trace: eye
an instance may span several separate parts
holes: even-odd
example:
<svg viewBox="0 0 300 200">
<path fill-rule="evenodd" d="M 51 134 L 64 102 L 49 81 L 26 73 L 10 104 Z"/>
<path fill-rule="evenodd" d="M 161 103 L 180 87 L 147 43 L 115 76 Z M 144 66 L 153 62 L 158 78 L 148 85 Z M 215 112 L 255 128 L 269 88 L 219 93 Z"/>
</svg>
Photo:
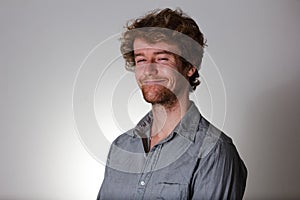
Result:
<svg viewBox="0 0 300 200">
<path fill-rule="evenodd" d="M 168 58 L 160 58 L 157 60 L 168 60 Z"/>
<path fill-rule="evenodd" d="M 169 61 L 169 58 L 167 57 L 161 57 L 157 59 L 159 63 L 160 62 L 165 62 Z"/>
<path fill-rule="evenodd" d="M 146 59 L 136 59 L 135 63 L 136 62 L 137 63 L 141 63 L 146 62 Z"/>
</svg>

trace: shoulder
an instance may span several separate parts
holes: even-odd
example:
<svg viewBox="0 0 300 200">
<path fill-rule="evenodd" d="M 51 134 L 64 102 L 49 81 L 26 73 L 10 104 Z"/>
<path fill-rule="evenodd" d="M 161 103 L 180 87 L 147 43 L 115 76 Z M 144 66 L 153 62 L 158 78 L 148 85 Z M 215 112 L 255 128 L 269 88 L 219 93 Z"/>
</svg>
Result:
<svg viewBox="0 0 300 200">
<path fill-rule="evenodd" d="M 218 128 L 212 124 L 206 119 L 203 117 L 200 119 L 198 131 L 197 133 L 198 141 L 196 141 L 197 144 L 200 148 L 198 153 L 198 157 L 200 158 L 204 158 L 210 155 L 215 154 L 220 154 L 221 157 L 232 156 L 237 153 L 237 151 L 232 139 L 222 131 Z"/>
<path fill-rule="evenodd" d="M 207 195 L 207 199 L 242 199 L 245 188 L 247 176 L 247 169 L 236 148 L 231 138 L 219 129 L 211 124 L 206 119 L 202 118 L 200 121 L 197 136 L 198 140 L 195 142 L 195 146 L 198 146 L 198 161 L 193 179 L 194 187 L 194 196 L 197 197 Z"/>
<path fill-rule="evenodd" d="M 120 135 L 115 139 L 114 140 L 112 143 L 112 144 L 117 145 L 123 145 L 121 144 L 127 141 L 131 138 L 133 137 L 133 129 L 131 129 L 125 132 Z"/>
<path fill-rule="evenodd" d="M 126 132 L 118 136 L 112 143 L 110 147 L 109 156 L 109 157 L 113 157 L 117 154 L 123 155 L 125 151 L 126 153 L 126 155 L 132 153 L 143 153 L 143 148 L 141 140 L 141 138 L 135 134 L 134 133 L 134 129 L 131 129 Z"/>
<path fill-rule="evenodd" d="M 247 174 L 246 166 L 245 165 L 238 152 L 238 151 L 231 138 L 219 129 L 211 124 L 205 118 L 201 118 L 202 122 L 199 123 L 198 137 L 201 139 L 197 143 L 199 149 L 198 154 L 198 159 L 202 160 L 201 168 L 209 169 L 214 168 L 226 169 L 224 168 L 231 169 L 235 169 L 242 172 L 242 174 Z"/>
<path fill-rule="evenodd" d="M 144 155 L 142 151 L 141 150 L 141 145 L 138 138 L 131 135 L 130 132 L 125 132 L 116 138 L 111 145 L 107 159 L 106 165 L 110 168 L 116 170 L 120 171 L 136 173 L 141 167 L 139 164 L 141 160 L 142 160 Z"/>
<path fill-rule="evenodd" d="M 133 129 L 131 129 L 129 130 L 124 133 L 123 133 L 116 138 L 112 143 L 110 148 L 111 150 L 117 147 L 119 148 L 126 149 L 130 146 L 130 144 L 134 141 L 135 137 L 133 134 Z"/>
</svg>

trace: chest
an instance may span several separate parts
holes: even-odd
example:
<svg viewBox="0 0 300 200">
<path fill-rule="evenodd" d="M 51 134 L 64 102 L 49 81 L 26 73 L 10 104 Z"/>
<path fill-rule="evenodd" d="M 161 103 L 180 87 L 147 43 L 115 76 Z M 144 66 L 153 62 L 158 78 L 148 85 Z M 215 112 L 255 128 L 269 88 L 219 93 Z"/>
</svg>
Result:
<svg viewBox="0 0 300 200">
<path fill-rule="evenodd" d="M 194 169 L 197 161 L 195 159 L 191 159 L 185 148 L 180 148 L 176 151 L 173 149 L 169 150 L 164 148 L 154 147 L 155 148 L 146 156 L 134 159 L 130 161 L 131 166 L 138 166 L 134 173 L 124 170 L 109 168 L 105 182 L 104 183 L 107 197 L 118 199 L 118 198 L 125 199 L 188 199 L 190 187 L 190 182 L 192 178 Z"/>
</svg>

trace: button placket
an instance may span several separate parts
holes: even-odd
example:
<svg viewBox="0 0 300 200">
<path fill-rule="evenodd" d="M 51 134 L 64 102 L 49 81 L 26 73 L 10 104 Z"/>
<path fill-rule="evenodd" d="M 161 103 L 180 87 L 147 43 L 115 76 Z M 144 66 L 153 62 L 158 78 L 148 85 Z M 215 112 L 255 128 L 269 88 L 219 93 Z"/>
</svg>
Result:
<svg viewBox="0 0 300 200">
<path fill-rule="evenodd" d="M 135 199 L 142 199 L 144 195 L 147 183 L 148 183 L 155 168 L 157 163 L 162 145 L 159 145 L 155 147 L 155 151 L 150 151 L 146 159 L 145 164 L 142 171 L 138 184 L 137 195 L 136 193 Z"/>
<path fill-rule="evenodd" d="M 142 199 L 145 192 L 146 187 L 145 187 L 149 179 L 150 178 L 149 173 L 147 169 L 147 165 L 148 166 L 150 162 L 151 164 L 152 153 L 149 152 L 147 156 L 146 157 L 145 163 L 142 169 L 138 184 L 137 191 L 136 195 L 135 193 L 135 198 L 133 199 Z"/>
</svg>

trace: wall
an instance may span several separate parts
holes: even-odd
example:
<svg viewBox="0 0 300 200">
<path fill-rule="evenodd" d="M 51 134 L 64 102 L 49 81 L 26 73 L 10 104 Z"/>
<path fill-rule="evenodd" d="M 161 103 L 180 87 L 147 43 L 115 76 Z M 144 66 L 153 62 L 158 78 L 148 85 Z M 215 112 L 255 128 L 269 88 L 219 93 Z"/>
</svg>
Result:
<svg viewBox="0 0 300 200">
<path fill-rule="evenodd" d="M 123 26 L 127 20 L 143 15 L 147 11 L 156 8 L 179 7 L 197 20 L 208 41 L 207 51 L 218 68 L 225 88 L 226 100 L 226 115 L 223 121 L 224 110 L 214 109 L 215 119 L 212 115 L 212 108 L 218 108 L 219 103 L 208 104 L 206 85 L 214 91 L 214 85 L 204 84 L 196 93 L 202 113 L 229 135 L 234 141 L 249 170 L 249 174 L 245 199 L 285 199 L 300 198 L 299 183 L 300 173 L 299 148 L 300 84 L 300 59 L 299 55 L 300 33 L 299 19 L 300 15 L 300 1 L 292 0 L 288 1 L 272 0 L 243 2 L 239 1 L 167 1 L 154 2 L 128 1 L 121 3 L 117 1 L 63 1 L 0 1 L 0 8 L 0 70 L 0 89 L 1 93 L 0 108 L 0 154 L 1 158 L 0 173 L 0 199 L 95 199 L 103 177 L 104 165 L 92 151 L 98 148 L 104 151 L 107 146 L 101 146 L 96 143 L 84 144 L 86 133 L 75 131 L 79 129 L 74 118 L 74 104 L 73 94 L 76 77 L 85 59 L 98 43 L 112 42 L 112 46 L 108 48 L 107 57 L 111 51 L 119 53 L 114 39 L 106 39 L 122 31 Z M 129 105 L 127 115 L 132 116 L 132 124 L 143 112 L 131 110 Z M 117 61 L 120 71 L 114 68 L 115 72 L 127 73 L 122 67 L 122 63 L 117 56 Z M 111 117 L 109 113 L 97 110 L 96 115 Z M 119 134 L 106 135 L 106 144 Z M 98 91 L 104 98 L 109 89 Z M 103 124 L 98 122 L 102 132 L 107 132 Z M 150 108 L 140 103 L 142 111 Z M 100 72 L 105 68 L 98 63 Z M 98 89 L 106 85 L 99 82 Z M 89 100 L 82 98 L 77 102 L 84 102 Z"/>
</svg>

